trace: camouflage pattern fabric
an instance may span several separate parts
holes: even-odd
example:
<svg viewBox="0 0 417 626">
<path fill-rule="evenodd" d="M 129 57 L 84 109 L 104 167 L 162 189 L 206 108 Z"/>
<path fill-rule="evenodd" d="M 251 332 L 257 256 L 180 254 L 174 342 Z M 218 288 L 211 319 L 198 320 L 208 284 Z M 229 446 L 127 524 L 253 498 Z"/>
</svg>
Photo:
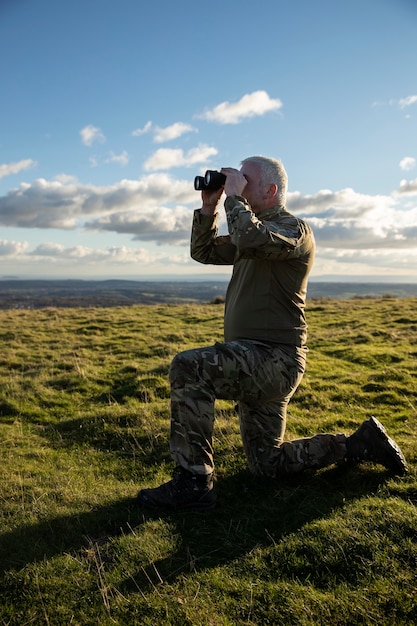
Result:
<svg viewBox="0 0 417 626">
<path fill-rule="evenodd" d="M 214 464 L 212 441 L 215 398 L 236 400 L 243 443 L 250 471 L 256 475 L 273 476 L 297 472 L 309 468 L 319 468 L 342 459 L 346 451 L 346 437 L 342 435 L 317 435 L 309 439 L 302 439 L 291 442 L 283 442 L 285 430 L 287 405 L 303 377 L 305 360 L 285 349 L 251 341 L 232 341 L 180 352 L 173 360 L 170 369 L 171 397 L 171 425 L 170 448 L 174 460 L 181 466 L 196 474 L 209 474 L 213 472 Z"/>
</svg>

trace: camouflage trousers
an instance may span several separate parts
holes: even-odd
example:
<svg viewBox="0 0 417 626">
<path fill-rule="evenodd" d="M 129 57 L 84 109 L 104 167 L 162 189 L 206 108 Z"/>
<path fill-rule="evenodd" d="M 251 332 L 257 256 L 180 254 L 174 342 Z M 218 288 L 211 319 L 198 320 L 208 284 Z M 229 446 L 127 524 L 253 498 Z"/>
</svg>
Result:
<svg viewBox="0 0 417 626">
<path fill-rule="evenodd" d="M 181 466 L 197 474 L 208 474 L 214 471 L 214 456 L 212 443 L 215 413 L 214 408 L 216 398 L 236 400 L 243 445 L 250 471 L 256 475 L 273 477 L 326 466 L 343 459 L 346 452 L 346 435 L 317 434 L 313 437 L 284 442 L 287 407 L 302 378 L 304 371 L 304 361 L 284 349 L 250 341 L 232 341 L 180 352 L 173 360 L 170 369 L 171 399 L 171 420 L 170 451 L 175 461 Z"/>
</svg>

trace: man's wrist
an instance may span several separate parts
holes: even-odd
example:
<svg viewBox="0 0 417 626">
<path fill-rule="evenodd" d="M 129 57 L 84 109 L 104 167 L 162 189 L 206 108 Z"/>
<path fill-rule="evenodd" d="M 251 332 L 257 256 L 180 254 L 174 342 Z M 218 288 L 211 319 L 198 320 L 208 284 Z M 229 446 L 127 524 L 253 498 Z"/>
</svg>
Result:
<svg viewBox="0 0 417 626">
<path fill-rule="evenodd" d="M 200 212 L 200 213 L 204 215 L 213 216 L 217 211 L 217 204 L 213 205 L 209 205 L 205 204 L 201 207 Z"/>
</svg>

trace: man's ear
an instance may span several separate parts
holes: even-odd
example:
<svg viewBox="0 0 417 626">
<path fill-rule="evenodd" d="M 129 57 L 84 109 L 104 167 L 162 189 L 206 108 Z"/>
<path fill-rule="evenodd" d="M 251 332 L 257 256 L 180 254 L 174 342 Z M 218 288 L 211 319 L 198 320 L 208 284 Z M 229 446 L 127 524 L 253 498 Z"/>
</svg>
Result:
<svg viewBox="0 0 417 626">
<path fill-rule="evenodd" d="M 266 192 L 268 198 L 276 197 L 278 192 L 278 188 L 277 184 L 269 184 Z"/>
</svg>

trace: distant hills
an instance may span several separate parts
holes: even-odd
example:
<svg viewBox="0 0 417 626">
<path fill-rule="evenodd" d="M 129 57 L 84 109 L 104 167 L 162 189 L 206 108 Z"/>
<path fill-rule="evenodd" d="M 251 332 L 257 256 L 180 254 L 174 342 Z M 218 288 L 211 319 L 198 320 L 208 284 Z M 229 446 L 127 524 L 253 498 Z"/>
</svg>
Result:
<svg viewBox="0 0 417 626">
<path fill-rule="evenodd" d="M 180 303 L 196 303 L 223 302 L 226 292 L 228 281 L 141 281 L 113 279 L 109 280 L 37 280 L 11 279 L 9 280 L 0 280 L 0 309 L 33 309 L 49 307 L 100 307 L 127 306 L 137 304 Z M 317 282 L 311 281 L 309 285 L 308 299 L 327 298 L 340 298 L 345 299 L 357 297 L 402 297 L 417 296 L 417 283 L 373 283 Z"/>
</svg>

